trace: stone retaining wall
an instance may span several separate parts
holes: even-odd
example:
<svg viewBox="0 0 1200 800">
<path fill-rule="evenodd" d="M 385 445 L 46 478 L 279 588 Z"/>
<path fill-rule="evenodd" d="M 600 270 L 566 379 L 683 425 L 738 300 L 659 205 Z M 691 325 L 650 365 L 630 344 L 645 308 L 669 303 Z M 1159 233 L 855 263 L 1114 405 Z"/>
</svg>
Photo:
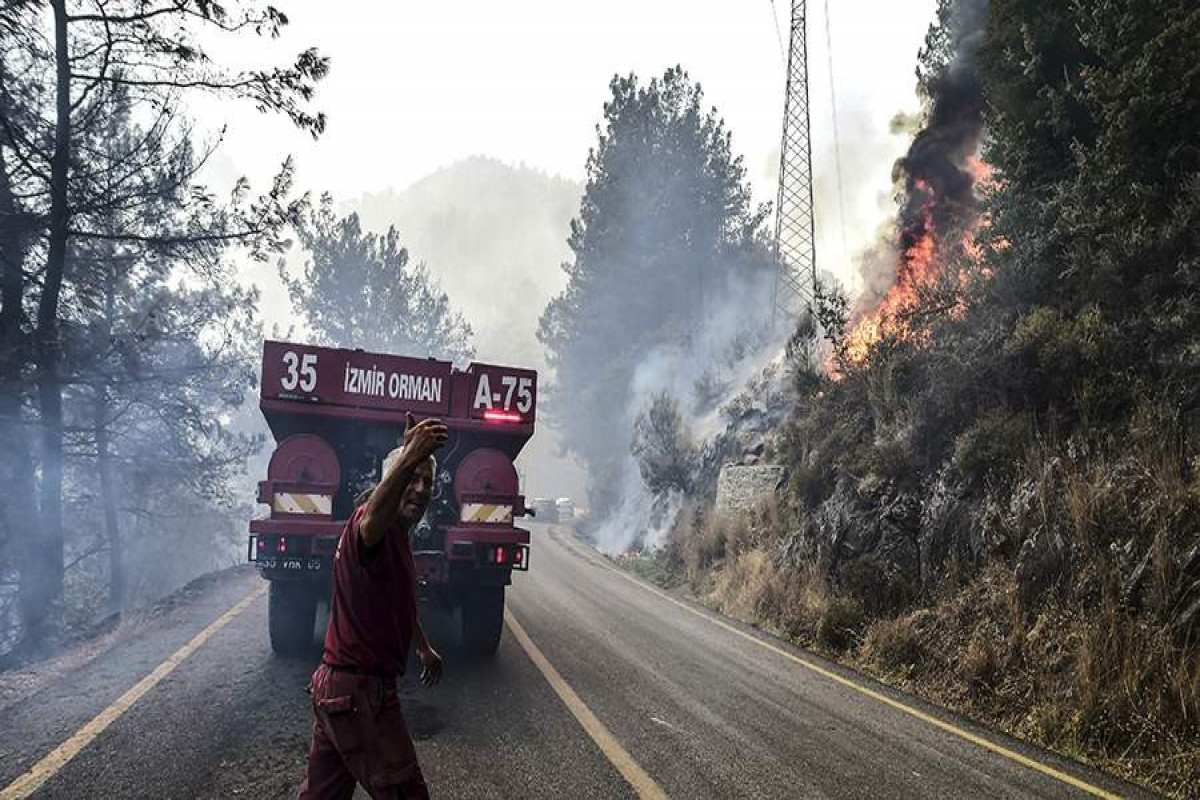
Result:
<svg viewBox="0 0 1200 800">
<path fill-rule="evenodd" d="M 745 510 L 775 491 L 784 482 L 785 470 L 782 465 L 737 465 L 731 464 L 722 468 L 719 474 L 716 498 L 716 508 L 725 511 L 736 511 Z"/>
</svg>

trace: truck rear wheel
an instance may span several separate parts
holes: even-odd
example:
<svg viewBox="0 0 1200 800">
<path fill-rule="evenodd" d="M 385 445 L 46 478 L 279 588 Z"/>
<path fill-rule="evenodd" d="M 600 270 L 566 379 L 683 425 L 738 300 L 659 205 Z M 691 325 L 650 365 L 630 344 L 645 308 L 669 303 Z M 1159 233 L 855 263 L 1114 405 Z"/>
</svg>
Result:
<svg viewBox="0 0 1200 800">
<path fill-rule="evenodd" d="M 503 627 L 504 603 L 504 587 L 477 587 L 464 598 L 461 610 L 461 630 L 463 642 L 468 651 L 478 656 L 490 656 L 495 654 L 500 640 Z"/>
<path fill-rule="evenodd" d="M 306 653 L 312 645 L 317 599 L 317 594 L 310 585 L 280 581 L 272 581 L 270 585 L 268 611 L 269 634 L 272 650 L 278 655 L 300 655 Z"/>
</svg>

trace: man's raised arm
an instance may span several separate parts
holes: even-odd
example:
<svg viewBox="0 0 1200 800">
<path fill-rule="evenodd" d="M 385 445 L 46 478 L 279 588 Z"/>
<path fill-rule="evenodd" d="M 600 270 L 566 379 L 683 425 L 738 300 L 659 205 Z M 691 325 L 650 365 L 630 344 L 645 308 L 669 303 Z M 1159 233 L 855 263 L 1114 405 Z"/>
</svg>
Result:
<svg viewBox="0 0 1200 800">
<path fill-rule="evenodd" d="M 395 522 L 404 493 L 412 479 L 415 469 L 424 462 L 448 440 L 448 428 L 439 420 L 429 418 L 415 425 L 411 414 L 407 414 L 407 425 L 400 457 L 371 494 L 359 526 L 359 531 L 363 545 L 370 550 L 381 543 L 387 531 Z"/>
</svg>

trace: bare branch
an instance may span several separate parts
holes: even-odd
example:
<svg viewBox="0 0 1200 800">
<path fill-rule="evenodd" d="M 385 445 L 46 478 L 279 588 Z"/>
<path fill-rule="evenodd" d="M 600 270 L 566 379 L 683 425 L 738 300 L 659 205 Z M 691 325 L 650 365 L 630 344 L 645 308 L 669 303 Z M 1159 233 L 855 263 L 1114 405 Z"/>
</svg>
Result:
<svg viewBox="0 0 1200 800">
<path fill-rule="evenodd" d="M 74 112 L 86 99 L 96 87 L 100 85 L 103 77 L 107 74 L 114 45 L 111 27 L 106 16 L 104 22 L 105 35 L 104 39 L 107 44 L 99 72 L 101 78 L 90 82 L 82 91 L 79 96 L 70 106 L 70 114 Z M 97 7 L 103 12 L 103 4 L 96 0 Z"/>
<path fill-rule="evenodd" d="M 18 130 L 11 125 L 7 115 L 1 115 L 0 121 L 8 138 L 9 142 L 16 146 L 10 148 L 22 166 L 32 174 L 48 184 L 50 180 L 49 174 L 32 163 L 25 151 L 26 150 L 35 154 L 45 161 L 49 162 L 49 155 L 35 146 Z"/>
<path fill-rule="evenodd" d="M 172 79 L 142 79 L 123 77 L 88 74 L 78 74 L 73 77 L 91 80 L 104 81 L 119 85 L 143 87 L 154 87 L 188 89 L 197 88 L 215 91 L 225 91 L 238 90 L 263 83 L 263 78 L 260 74 L 250 78 L 240 78 L 235 80 L 223 81 L 212 79 L 194 79 L 188 80 Z"/>
<path fill-rule="evenodd" d="M 189 8 L 188 0 L 177 0 L 173 4 L 152 9 L 134 14 L 121 15 L 93 14 L 84 14 L 69 16 L 68 21 L 72 23 L 91 22 L 101 22 L 118 25 L 138 25 L 165 15 L 180 15 L 197 20 L 226 32 L 238 32 L 252 26 L 259 35 L 267 34 L 273 38 L 277 36 L 281 27 L 287 23 L 286 17 L 270 7 L 260 16 L 247 15 L 237 22 L 228 22 L 219 16 Z"/>
<path fill-rule="evenodd" d="M 91 22 L 103 22 L 107 24 L 116 24 L 123 25 L 147 21 L 160 16 L 185 12 L 186 0 L 178 0 L 174 4 L 131 15 L 106 15 L 102 9 L 100 14 L 91 15 L 85 14 L 68 16 L 68 23 Z"/>
<path fill-rule="evenodd" d="M 69 571 L 86 559 L 107 549 L 108 544 L 105 540 L 100 540 L 90 548 L 67 564 L 63 568 L 64 573 Z"/>
</svg>

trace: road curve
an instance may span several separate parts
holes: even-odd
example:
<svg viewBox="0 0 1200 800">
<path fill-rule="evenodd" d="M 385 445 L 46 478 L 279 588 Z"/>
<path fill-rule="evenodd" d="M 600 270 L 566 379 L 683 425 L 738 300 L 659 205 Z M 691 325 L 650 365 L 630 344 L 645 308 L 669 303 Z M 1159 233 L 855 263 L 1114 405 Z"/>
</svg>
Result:
<svg viewBox="0 0 1200 800">
<path fill-rule="evenodd" d="M 436 798 L 772 797 L 807 798 L 1144 796 L 1139 790 L 1071 762 L 997 735 L 633 580 L 563 530 L 535 524 L 531 572 L 517 577 L 509 595 L 510 624 L 494 660 L 472 660 L 450 645 L 443 647 L 448 667 L 442 685 L 425 690 L 406 677 L 400 688 L 422 763 Z M 257 596 L 240 606 L 262 583 L 244 567 L 203 581 L 106 652 L 0 706 L 0 799 L 14 796 L 15 781 L 37 776 L 37 798 L 293 798 L 302 774 L 312 715 L 303 688 L 319 654 L 295 660 L 273 657 L 266 639 L 266 597 Z M 69 759 L 47 764 L 47 756 L 84 729 L 95 733 Z M 152 673 L 159 677 L 125 708 L 122 695 Z"/>
</svg>

